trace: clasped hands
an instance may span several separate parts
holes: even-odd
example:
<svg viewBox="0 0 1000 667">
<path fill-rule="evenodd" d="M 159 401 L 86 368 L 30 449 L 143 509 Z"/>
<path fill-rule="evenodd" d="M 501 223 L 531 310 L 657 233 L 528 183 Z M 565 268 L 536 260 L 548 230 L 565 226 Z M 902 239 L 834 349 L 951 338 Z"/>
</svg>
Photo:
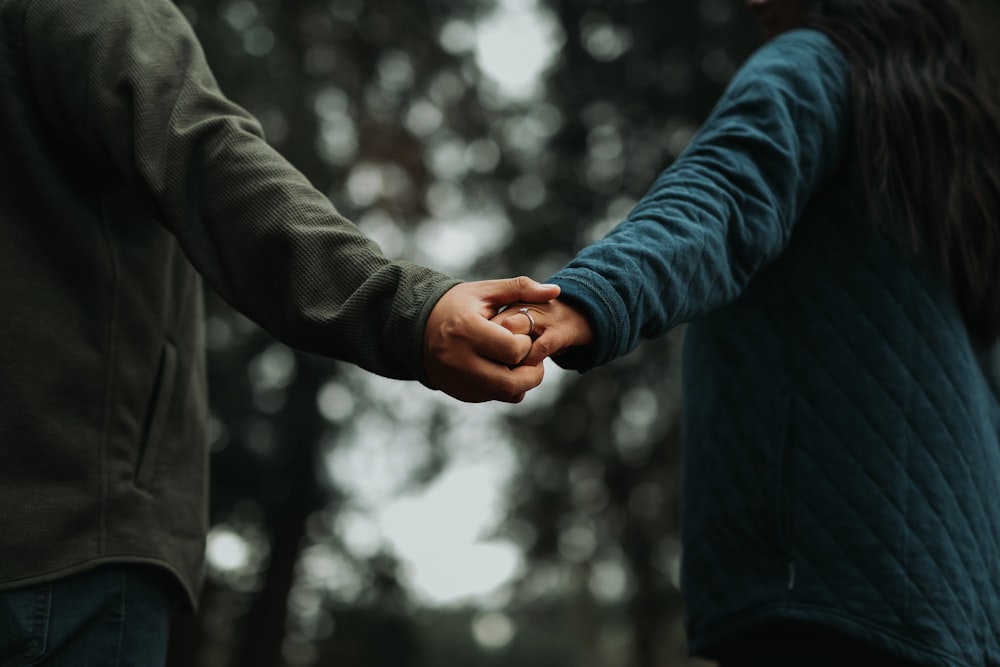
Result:
<svg viewBox="0 0 1000 667">
<path fill-rule="evenodd" d="M 544 375 L 543 360 L 569 347 L 590 344 L 593 336 L 588 320 L 580 312 L 558 299 L 559 286 L 540 284 L 526 277 L 462 283 L 447 291 L 433 308 L 426 323 L 424 339 L 424 365 L 429 384 L 462 401 L 477 402 L 496 400 L 514 403 L 520 402 L 528 391 L 541 383 Z"/>
</svg>

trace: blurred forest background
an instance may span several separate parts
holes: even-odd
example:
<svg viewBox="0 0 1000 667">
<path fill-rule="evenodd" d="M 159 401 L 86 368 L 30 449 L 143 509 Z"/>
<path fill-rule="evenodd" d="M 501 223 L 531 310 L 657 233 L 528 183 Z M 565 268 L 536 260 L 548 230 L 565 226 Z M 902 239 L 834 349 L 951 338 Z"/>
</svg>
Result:
<svg viewBox="0 0 1000 667">
<path fill-rule="evenodd" d="M 678 578 L 677 472 L 679 331 L 584 377 L 548 365 L 546 382 L 520 405 L 465 405 L 415 383 L 394 383 L 342 364 L 291 351 L 210 296 L 207 332 L 212 396 L 212 527 L 207 547 L 210 571 L 199 614 L 180 618 L 172 638 L 170 667 L 533 667 L 660 667 L 702 664 L 685 657 Z M 682 151 L 727 81 L 759 39 L 741 0 L 178 0 L 197 31 L 223 91 L 259 117 L 271 142 L 390 256 L 424 263 L 467 280 L 526 274 L 541 280 L 624 217 L 661 170 Z"/>
</svg>

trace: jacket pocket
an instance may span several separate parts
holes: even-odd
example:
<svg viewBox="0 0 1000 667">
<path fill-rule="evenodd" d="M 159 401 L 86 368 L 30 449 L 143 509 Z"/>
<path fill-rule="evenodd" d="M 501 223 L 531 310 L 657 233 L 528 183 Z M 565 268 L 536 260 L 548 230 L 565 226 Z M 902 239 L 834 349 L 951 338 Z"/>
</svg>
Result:
<svg viewBox="0 0 1000 667">
<path fill-rule="evenodd" d="M 153 480 L 156 462 L 163 438 L 170 406 L 172 402 L 177 370 L 177 354 L 175 345 L 169 341 L 165 341 L 161 351 L 154 383 L 153 391 L 150 399 L 137 461 L 135 482 L 137 486 L 149 489 Z"/>
</svg>

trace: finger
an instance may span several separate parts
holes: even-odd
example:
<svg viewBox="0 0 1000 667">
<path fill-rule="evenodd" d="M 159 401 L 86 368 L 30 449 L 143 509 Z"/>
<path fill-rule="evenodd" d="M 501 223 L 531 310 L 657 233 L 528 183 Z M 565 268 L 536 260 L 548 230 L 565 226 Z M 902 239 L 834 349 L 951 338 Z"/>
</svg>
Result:
<svg viewBox="0 0 1000 667">
<path fill-rule="evenodd" d="M 534 303 L 545 303 L 559 296 L 560 290 L 559 286 L 550 284 L 541 284 L 525 276 L 514 278 L 479 282 L 480 295 L 490 306 L 495 307 L 517 302 Z"/>
<path fill-rule="evenodd" d="M 557 342 L 559 336 L 555 333 L 550 331 L 544 333 L 534 340 L 530 350 L 521 362 L 521 365 L 528 366 L 541 365 L 543 361 L 554 353 L 560 350 L 561 346 Z"/>
<path fill-rule="evenodd" d="M 515 334 L 520 334 L 529 336 L 535 333 L 537 322 L 535 314 L 530 311 L 526 313 L 520 308 L 511 308 L 494 317 L 492 321 L 499 324 L 509 331 Z"/>
<path fill-rule="evenodd" d="M 480 356 L 507 366 L 519 364 L 529 352 L 532 344 L 531 338 L 526 335 L 528 327 L 524 326 L 524 332 L 514 332 L 495 322 L 483 319 L 479 319 L 470 325 L 470 331 L 473 351 Z"/>
<path fill-rule="evenodd" d="M 493 400 L 514 403 L 522 401 L 526 393 L 540 384 L 544 376 L 544 370 L 541 366 L 533 367 L 509 367 L 480 360 L 481 361 L 455 375 L 459 381 L 450 383 L 447 392 L 454 397 L 467 402 L 483 402 Z"/>
<path fill-rule="evenodd" d="M 501 399 L 511 403 L 517 403 L 521 402 L 527 392 L 539 386 L 544 378 L 544 368 L 542 364 L 531 366 L 519 366 L 507 369 L 503 372 L 509 373 L 511 384 L 508 389 L 508 393 L 507 398 Z"/>
</svg>

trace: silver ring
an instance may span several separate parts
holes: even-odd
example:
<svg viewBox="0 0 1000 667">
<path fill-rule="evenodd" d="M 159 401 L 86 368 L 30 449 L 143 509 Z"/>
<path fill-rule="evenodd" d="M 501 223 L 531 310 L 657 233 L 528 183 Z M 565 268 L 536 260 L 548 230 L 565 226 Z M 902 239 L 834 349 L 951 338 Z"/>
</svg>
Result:
<svg viewBox="0 0 1000 667">
<path fill-rule="evenodd" d="M 529 330 L 526 334 L 530 337 L 533 335 L 535 327 L 535 320 L 531 315 L 527 307 L 523 307 L 518 310 L 519 313 L 524 315 L 528 318 L 529 322 Z"/>
</svg>

